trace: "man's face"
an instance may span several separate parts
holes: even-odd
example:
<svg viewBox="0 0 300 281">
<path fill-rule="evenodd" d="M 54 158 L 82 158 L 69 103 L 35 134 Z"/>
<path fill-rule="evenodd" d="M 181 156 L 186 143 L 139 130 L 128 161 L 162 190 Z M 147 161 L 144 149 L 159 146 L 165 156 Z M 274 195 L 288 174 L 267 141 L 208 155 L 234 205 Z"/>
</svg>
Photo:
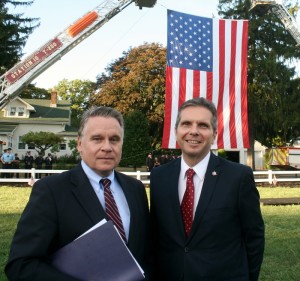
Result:
<svg viewBox="0 0 300 281">
<path fill-rule="evenodd" d="M 177 129 L 175 129 L 176 139 L 182 151 L 182 155 L 187 164 L 192 167 L 202 160 L 209 152 L 211 147 L 216 137 L 216 133 L 214 131 L 211 123 L 212 119 L 212 114 L 209 110 L 204 107 L 195 106 L 191 106 L 186 108 L 182 110 L 181 115 L 180 121 L 178 125 Z"/>
<path fill-rule="evenodd" d="M 95 116 L 97 117 L 90 117 L 87 122 L 82 133 L 82 137 L 78 137 L 78 143 L 77 148 L 80 153 L 82 160 L 93 170 L 100 175 L 104 177 L 109 175 L 112 171 L 119 163 L 121 159 L 122 152 L 123 136 L 123 131 L 119 123 L 115 118 L 105 117 Z"/>
</svg>

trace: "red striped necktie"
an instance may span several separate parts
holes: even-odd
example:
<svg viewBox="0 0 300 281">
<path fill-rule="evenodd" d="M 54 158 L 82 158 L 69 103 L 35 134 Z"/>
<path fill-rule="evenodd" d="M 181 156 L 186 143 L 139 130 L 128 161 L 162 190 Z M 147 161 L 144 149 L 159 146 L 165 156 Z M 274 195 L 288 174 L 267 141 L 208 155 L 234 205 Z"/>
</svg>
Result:
<svg viewBox="0 0 300 281">
<path fill-rule="evenodd" d="M 181 209 L 186 235 L 187 236 L 189 236 L 191 228 L 192 228 L 193 220 L 194 197 L 194 188 L 193 177 L 195 173 L 196 172 L 192 169 L 188 169 L 186 173 L 187 175 L 186 188 L 183 199 L 181 205 Z"/>
<path fill-rule="evenodd" d="M 127 241 L 122 221 L 117 206 L 110 188 L 111 181 L 109 179 L 105 178 L 100 181 L 102 184 L 104 188 L 105 206 L 106 213 L 109 218 L 111 219 L 118 230 L 121 236 L 126 243 Z"/>
</svg>

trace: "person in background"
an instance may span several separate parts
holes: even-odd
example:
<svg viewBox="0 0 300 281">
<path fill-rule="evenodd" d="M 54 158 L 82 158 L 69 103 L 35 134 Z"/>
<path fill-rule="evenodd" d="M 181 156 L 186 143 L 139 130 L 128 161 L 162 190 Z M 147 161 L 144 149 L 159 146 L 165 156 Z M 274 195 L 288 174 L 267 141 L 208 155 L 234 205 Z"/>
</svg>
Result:
<svg viewBox="0 0 300 281">
<path fill-rule="evenodd" d="M 42 170 L 43 168 L 43 163 L 44 161 L 43 154 L 40 152 L 38 156 L 37 156 L 35 160 L 36 168 L 38 170 Z M 37 178 L 40 179 L 41 179 L 42 173 L 37 173 Z"/>
<path fill-rule="evenodd" d="M 255 184 L 252 168 L 232 162 L 211 153 L 211 146 L 217 137 L 217 112 L 214 104 L 203 98 L 195 98 L 185 102 L 179 109 L 175 126 L 176 140 L 182 152 L 181 157 L 152 170 L 150 181 L 150 210 L 152 221 L 155 268 L 154 280 L 172 281 L 176 280 L 193 281 L 199 280 L 216 281 L 257 281 L 263 259 L 265 238 L 264 233 L 264 223 L 260 208 L 259 194 Z"/>
<path fill-rule="evenodd" d="M 33 156 L 32 156 L 30 151 L 27 151 L 27 152 L 24 158 L 25 168 L 26 169 L 32 169 L 33 167 L 34 160 Z M 25 173 L 25 178 L 31 178 L 31 173 Z"/>
<path fill-rule="evenodd" d="M 20 165 L 20 158 L 18 157 L 18 153 L 15 153 L 14 157 L 14 161 L 12 163 L 12 168 L 15 169 L 19 169 Z M 16 178 L 19 178 L 19 173 L 16 173 Z"/>
<path fill-rule="evenodd" d="M 171 160 L 170 159 L 168 154 L 163 154 L 162 156 L 161 154 L 160 164 L 162 165 L 167 163 Z"/>
<path fill-rule="evenodd" d="M 152 168 L 153 170 L 154 162 L 152 157 L 152 153 L 148 153 L 146 160 L 147 171 L 150 172 L 151 172 Z"/>
<path fill-rule="evenodd" d="M 161 165 L 161 164 L 158 157 L 154 157 L 154 168 L 155 168 Z"/>
<path fill-rule="evenodd" d="M 3 169 L 12 169 L 12 165 L 15 158 L 14 157 L 14 153 L 13 155 L 12 150 L 13 149 L 9 148 L 5 151 L 4 149 L 4 152 L 2 156 L 1 155 L 1 160 Z M 12 173 L 4 173 L 4 177 L 9 178 L 13 177 L 12 176 Z"/>
<path fill-rule="evenodd" d="M 34 183 L 30 197 L 18 224 L 11 246 L 9 257 L 5 268 L 5 272 L 9 280 L 19 280 L 28 281 L 37 280 L 48 281 L 53 280 L 66 281 L 77 280 L 49 265 L 49 257 L 59 249 L 72 241 L 103 219 L 111 220 L 106 210 L 105 194 L 107 190 L 106 182 L 110 182 L 110 188 L 117 206 L 121 221 L 119 232 L 123 231 L 125 243 L 146 274 L 146 280 L 149 279 L 150 246 L 150 222 L 148 202 L 145 188 L 142 182 L 115 170 L 121 160 L 124 131 L 124 124 L 122 115 L 113 108 L 100 106 L 91 108 L 83 113 L 78 133 L 77 148 L 81 157 L 81 161 L 78 166 L 65 172 L 44 177 Z M 82 266 L 86 265 L 83 259 Z M 98 254 L 104 258 L 103 253 Z"/>
<path fill-rule="evenodd" d="M 45 159 L 45 169 L 48 170 L 52 170 L 53 164 L 53 158 L 51 154 L 52 153 L 48 153 L 47 157 Z M 46 173 L 46 176 L 50 175 L 48 174 L 50 173 Z"/>
<path fill-rule="evenodd" d="M 0 160 L 1 164 L 1 168 L 4 169 L 4 164 L 2 159 L 3 155 L 7 153 L 7 149 L 4 149 L 2 154 L 1 155 Z M 1 173 L 1 178 L 2 178 L 6 177 L 6 173 Z"/>
<path fill-rule="evenodd" d="M 147 172 L 150 172 L 151 173 L 152 168 L 153 170 L 154 165 L 154 161 L 152 157 L 152 153 L 148 153 L 146 160 L 146 164 Z M 148 180 L 150 177 L 151 176 L 147 176 Z"/>
</svg>

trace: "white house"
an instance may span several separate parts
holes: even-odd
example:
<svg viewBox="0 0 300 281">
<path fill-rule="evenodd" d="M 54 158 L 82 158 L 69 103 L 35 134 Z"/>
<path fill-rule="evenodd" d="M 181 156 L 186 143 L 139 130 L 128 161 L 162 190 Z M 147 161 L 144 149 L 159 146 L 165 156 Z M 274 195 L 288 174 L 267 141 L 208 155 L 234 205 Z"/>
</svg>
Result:
<svg viewBox="0 0 300 281">
<path fill-rule="evenodd" d="M 56 153 L 57 157 L 65 155 L 69 155 L 71 151 L 68 145 L 69 141 L 77 138 L 77 128 L 73 128 L 70 126 L 71 122 L 71 105 L 69 101 L 62 101 L 57 99 L 57 93 L 52 91 L 51 100 L 39 99 L 24 99 L 17 97 L 11 101 L 4 107 L 0 113 L 0 153 L 2 153 L 5 148 L 11 147 L 13 152 L 18 154 L 20 158 L 24 157 L 27 151 L 31 151 L 31 155 L 35 156 L 39 153 L 33 147 L 22 142 L 22 136 L 30 131 L 35 132 L 45 131 L 48 132 L 52 132 L 61 136 L 64 138 L 65 142 L 60 144 L 60 151 Z M 50 153 L 50 150 L 45 152 Z"/>
</svg>

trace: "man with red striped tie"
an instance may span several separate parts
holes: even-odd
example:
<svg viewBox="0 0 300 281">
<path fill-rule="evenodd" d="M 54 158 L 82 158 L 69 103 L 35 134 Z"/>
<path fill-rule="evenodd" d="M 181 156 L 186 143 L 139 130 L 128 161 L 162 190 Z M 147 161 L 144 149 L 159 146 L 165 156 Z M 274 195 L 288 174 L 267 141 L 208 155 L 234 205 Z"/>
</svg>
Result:
<svg viewBox="0 0 300 281">
<path fill-rule="evenodd" d="M 215 140 L 217 133 L 217 111 L 213 103 L 203 98 L 194 98 L 183 103 L 179 109 L 175 126 L 176 139 L 182 151 L 181 157 L 152 170 L 150 179 L 151 207 L 151 219 L 153 219 L 153 237 L 155 268 L 155 275 L 154 280 L 173 281 L 257 281 L 263 258 L 264 246 L 264 224 L 260 208 L 259 194 L 256 188 L 251 168 L 238 163 L 231 162 L 212 153 L 211 146 Z"/>
</svg>

